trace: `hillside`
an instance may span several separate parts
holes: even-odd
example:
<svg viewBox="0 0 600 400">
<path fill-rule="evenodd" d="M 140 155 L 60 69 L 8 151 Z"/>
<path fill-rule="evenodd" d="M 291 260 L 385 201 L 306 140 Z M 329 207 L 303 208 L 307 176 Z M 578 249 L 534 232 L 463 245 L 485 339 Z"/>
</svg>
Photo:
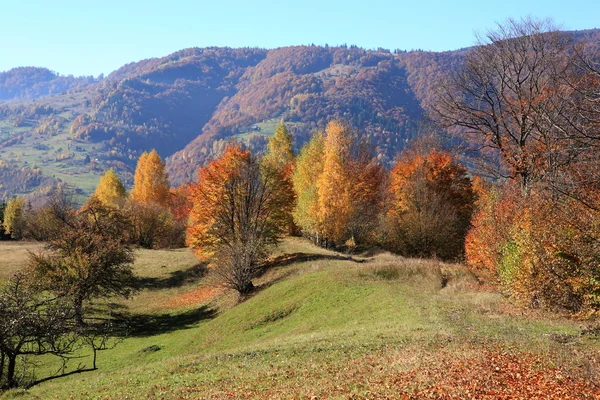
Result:
<svg viewBox="0 0 600 400">
<path fill-rule="evenodd" d="M 598 379 L 600 343 L 592 333 L 583 333 L 584 325 L 561 318 L 513 308 L 499 293 L 479 285 L 463 266 L 402 258 L 384 253 L 367 257 L 350 257 L 324 250 L 299 239 L 286 239 L 266 272 L 255 281 L 260 291 L 239 304 L 233 294 L 214 288 L 211 278 L 188 250 L 139 251 L 135 268 L 146 288 L 131 300 L 112 305 L 134 324 L 129 338 L 115 348 L 99 353 L 99 369 L 44 382 L 26 391 L 7 392 L 3 398 L 194 398 L 199 396 L 214 398 L 312 398 L 402 398 L 444 398 L 443 393 L 454 398 L 496 398 L 503 396 L 539 396 L 543 398 L 598 398 L 600 391 L 590 380 Z M 23 246 L 4 245 L 15 266 L 24 255 Z M 40 364 L 35 370 L 39 379 L 57 371 L 54 365 Z M 89 363 L 89 355 L 84 354 L 69 367 Z"/>
<path fill-rule="evenodd" d="M 62 76 L 45 68 L 25 67 L 19 67 L 4 72 L 0 72 L 0 101 L 31 99 L 47 96 L 56 95 L 71 90 L 80 90 L 99 81 L 91 77 L 84 77 Z"/>
<path fill-rule="evenodd" d="M 283 119 L 295 135 L 295 148 L 299 148 L 315 130 L 323 128 L 330 118 L 348 119 L 360 134 L 368 139 L 382 162 L 389 165 L 397 154 L 416 134 L 416 127 L 422 115 L 421 103 L 433 97 L 437 79 L 459 67 L 465 50 L 439 53 L 416 51 L 410 52 L 360 49 L 354 46 L 346 47 L 297 46 L 274 49 L 189 48 L 167 56 L 127 64 L 100 81 L 63 77 L 46 70 L 31 68 L 16 69 L 0 75 L 0 98 L 10 99 L 0 104 L 0 158 L 4 163 L 0 184 L 0 198 L 21 194 L 37 195 L 53 182 L 66 181 L 78 187 L 83 195 L 90 194 L 105 168 L 114 167 L 128 186 L 132 185 L 132 171 L 141 152 L 156 148 L 167 163 L 172 184 L 177 185 L 195 178 L 196 169 L 222 151 L 228 141 L 235 139 L 245 143 L 254 150 L 261 151 L 278 122 Z M 600 44 L 600 30 L 575 32 L 576 37 L 591 45 Z M 47 179 L 29 179 L 38 171 Z"/>
</svg>

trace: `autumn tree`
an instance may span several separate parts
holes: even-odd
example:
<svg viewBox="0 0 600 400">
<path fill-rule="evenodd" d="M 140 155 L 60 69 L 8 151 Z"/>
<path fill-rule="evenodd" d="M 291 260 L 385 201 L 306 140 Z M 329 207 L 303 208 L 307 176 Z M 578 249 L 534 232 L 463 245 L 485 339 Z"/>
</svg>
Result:
<svg viewBox="0 0 600 400">
<path fill-rule="evenodd" d="M 139 159 L 134 178 L 134 187 L 129 195 L 131 200 L 124 209 L 129 216 L 133 227 L 131 237 L 134 242 L 145 248 L 153 248 L 176 247 L 182 245 L 184 228 L 181 223 L 177 221 L 171 211 L 172 199 L 164 164 L 157 152 L 154 150 L 149 153 L 143 153 Z"/>
<path fill-rule="evenodd" d="M 4 211 L 3 226 L 5 234 L 10 234 L 12 239 L 21 239 L 22 237 L 25 226 L 24 207 L 24 199 L 15 197 L 9 200 Z"/>
<path fill-rule="evenodd" d="M 259 161 L 248 150 L 244 150 L 238 145 L 230 144 L 220 158 L 199 170 L 199 183 L 191 187 L 192 206 L 187 238 L 189 246 L 195 249 L 199 256 L 210 257 L 216 273 L 222 278 L 225 285 L 243 294 L 250 292 L 253 288 L 252 280 L 260 269 L 270 247 L 275 244 L 284 231 L 286 220 L 280 211 L 286 204 L 281 204 L 282 198 L 276 191 L 278 187 L 273 176 L 265 169 L 261 169 Z"/>
<path fill-rule="evenodd" d="M 327 125 L 323 156 L 323 171 L 317 183 L 318 197 L 318 226 L 326 241 L 330 240 L 338 243 L 347 238 L 349 222 L 353 212 L 351 197 L 352 195 L 351 181 L 348 174 L 348 165 L 350 157 L 351 133 L 349 125 L 336 121 L 332 121 Z"/>
<path fill-rule="evenodd" d="M 387 227 L 389 233 L 388 246 L 406 256 L 437 256 L 443 259 L 452 259 L 460 256 L 464 249 L 464 240 L 468 230 L 475 199 L 471 182 L 466 170 L 448 153 L 433 149 L 423 153 L 413 150 L 404 152 L 390 174 L 390 189 L 392 202 L 389 206 L 387 217 Z"/>
<path fill-rule="evenodd" d="M 441 84 L 437 102 L 432 105 L 432 116 L 444 126 L 457 128 L 468 140 L 485 170 L 496 175 L 518 179 L 524 193 L 530 188 L 532 183 L 551 178 L 559 169 L 573 160 L 582 149 L 572 134 L 573 121 L 570 116 L 572 91 L 564 82 L 572 67 L 570 39 L 554 27 L 551 22 L 529 18 L 517 21 L 510 19 L 478 41 L 477 45 L 467 52 L 463 68 Z M 490 170 L 490 166 L 498 167 Z"/>
<path fill-rule="evenodd" d="M 307 144 L 303 146 L 297 158 L 296 165 L 293 175 L 292 180 L 297 200 L 293 213 L 293 217 L 296 225 L 301 229 L 304 234 L 318 243 L 320 238 L 320 231 L 318 225 L 318 188 L 317 183 L 323 170 L 324 140 L 324 136 L 320 133 L 316 133 Z"/>
<path fill-rule="evenodd" d="M 100 179 L 100 181 L 94 193 L 95 196 L 107 206 L 122 208 L 125 203 L 127 195 L 126 190 L 116 172 L 111 168 L 105 172 L 105 173 Z"/>
<path fill-rule="evenodd" d="M 139 158 L 134 177 L 134 186 L 130 195 L 133 201 L 144 204 L 155 203 L 165 207 L 169 206 L 170 200 L 168 178 L 165 169 L 165 164 L 160 157 L 156 150 L 152 150 L 150 153 L 144 152 Z"/>
<path fill-rule="evenodd" d="M 285 124 L 281 123 L 276 129 L 274 135 L 269 139 L 268 146 L 268 150 L 261 161 L 261 165 L 264 170 L 264 174 L 272 177 L 273 184 L 277 186 L 274 190 L 277 195 L 282 197 L 278 202 L 284 206 L 278 211 L 282 214 L 281 218 L 287 220 L 286 225 L 286 230 L 288 234 L 292 234 L 295 229 L 292 213 L 295 207 L 296 198 L 296 194 L 293 187 L 292 177 L 295 166 L 295 159 L 292 147 L 292 136 L 288 131 Z"/>
<path fill-rule="evenodd" d="M 48 251 L 31 255 L 27 270 L 34 281 L 43 288 L 62 297 L 69 298 L 73 307 L 75 320 L 80 327 L 86 325 L 84 318 L 84 305 L 89 299 L 116 296 L 128 297 L 133 291 L 133 278 L 132 265 L 134 258 L 133 251 L 126 243 L 121 232 L 127 231 L 126 222 L 120 211 L 106 206 L 99 199 L 92 198 L 80 212 L 72 217 L 61 231 L 61 235 L 50 240 L 48 244 Z"/>
</svg>

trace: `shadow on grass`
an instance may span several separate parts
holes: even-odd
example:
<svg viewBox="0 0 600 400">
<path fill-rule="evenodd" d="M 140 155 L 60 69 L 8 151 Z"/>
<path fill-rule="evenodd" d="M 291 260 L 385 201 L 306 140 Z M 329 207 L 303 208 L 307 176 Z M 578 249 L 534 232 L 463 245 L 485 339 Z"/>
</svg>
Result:
<svg viewBox="0 0 600 400">
<path fill-rule="evenodd" d="M 294 253 L 284 254 L 275 258 L 269 262 L 265 264 L 264 269 L 265 271 L 271 268 L 281 267 L 296 263 L 313 261 L 324 260 L 328 260 L 349 261 L 357 263 L 363 263 L 363 260 L 358 260 L 350 256 L 333 255 L 321 254 L 316 254 L 297 252 L 299 253 Z"/>
<path fill-rule="evenodd" d="M 207 274 L 207 266 L 203 263 L 199 263 L 185 270 L 179 270 L 171 272 L 169 278 L 141 277 L 135 279 L 134 286 L 138 289 L 142 289 L 159 290 L 180 287 L 187 283 L 193 282 L 203 277 Z"/>
<path fill-rule="evenodd" d="M 119 322 L 126 324 L 128 327 L 128 336 L 139 337 L 146 337 L 191 328 L 201 321 L 211 319 L 216 316 L 216 311 L 206 306 L 180 313 L 166 314 L 139 314 L 121 315 L 116 318 Z"/>
<path fill-rule="evenodd" d="M 78 369 L 72 371 L 59 374 L 36 380 L 28 384 L 26 387 L 28 389 L 34 386 L 38 385 L 42 383 L 69 376 L 86 372 L 90 372 L 95 371 L 98 369 L 96 368 L 76 368 Z"/>
</svg>

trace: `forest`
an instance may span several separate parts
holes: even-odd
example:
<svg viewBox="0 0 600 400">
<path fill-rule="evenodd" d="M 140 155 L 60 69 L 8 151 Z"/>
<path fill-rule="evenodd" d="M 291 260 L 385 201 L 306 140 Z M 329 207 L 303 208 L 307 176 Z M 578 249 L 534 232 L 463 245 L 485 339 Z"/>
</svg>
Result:
<svg viewBox="0 0 600 400">
<path fill-rule="evenodd" d="M 191 143 L 203 154 L 165 161 L 156 150 L 130 152 L 127 158 L 135 158 L 132 189 L 128 191 L 117 169 L 105 169 L 93 193 L 80 206 L 75 188 L 55 178 L 43 201 L 34 204 L 23 196 L 12 197 L 0 205 L 1 241 L 33 240 L 44 244 L 40 251 L 28 253 L 26 266 L 0 288 L 0 387 L 7 390 L 34 384 L 29 374 L 37 359 L 57 358 L 64 367 L 84 348 L 93 352 L 93 371 L 102 352 L 120 346 L 135 326 L 111 305 L 111 299 L 128 299 L 145 288 L 132 267 L 139 249 L 190 249 L 214 278 L 212 290 L 230 290 L 239 305 L 261 292 L 258 282 L 275 258 L 282 241 L 300 237 L 344 260 L 384 252 L 416 259 L 462 264 L 476 287 L 500 291 L 515 308 L 545 312 L 592 324 L 589 332 L 597 336 L 600 307 L 600 177 L 598 172 L 600 135 L 600 67 L 597 48 L 573 35 L 557 30 L 549 21 L 529 19 L 507 21 L 460 55 L 461 63 L 451 74 L 430 73 L 432 91 L 402 91 L 414 78 L 393 54 L 375 54 L 354 48 L 301 47 L 300 64 L 284 50 L 266 53 L 255 49 L 234 50 L 234 66 L 224 64 L 220 49 L 182 51 L 171 58 L 205 57 L 187 66 L 199 74 L 195 82 L 181 81 L 157 59 L 126 67 L 107 77 L 98 96 L 89 100 L 95 115 L 78 115 L 70 128 L 75 139 L 98 141 L 113 137 L 116 148 L 135 149 L 135 135 L 163 141 L 169 125 L 185 136 L 189 114 L 204 121 L 203 133 Z M 286 106 L 289 111 L 260 146 L 223 133 L 228 129 L 257 123 L 253 109 L 271 117 L 280 115 Z M 174 101 L 172 90 L 204 96 L 207 109 L 217 107 L 217 115 Z M 36 168 L 14 168 L 10 180 L 17 182 L 43 179 Z M 581 386 L 583 399 L 599 394 L 593 372 Z M 293 306 L 256 322 L 256 326 L 286 318 L 296 310 Z M 170 121 L 154 119 L 154 108 L 171 105 Z M 422 116 L 424 121 L 409 134 L 407 115 Z M 29 115 L 54 115 L 49 107 L 19 111 Z M 441 289 L 455 277 L 438 267 Z M 136 134 L 113 135 L 112 129 L 135 128 Z M 141 70 L 138 78 L 117 79 L 135 68 Z M 406 97 L 418 96 L 424 110 L 413 107 Z M 389 138 L 412 138 L 401 145 L 390 144 Z M 8 166 L 0 160 L 0 174 L 7 174 Z M 231 96 L 227 103 L 219 103 L 221 95 Z M 0 110 L 14 116 L 17 108 Z M 203 142 L 207 137 L 218 138 L 219 142 Z"/>
</svg>

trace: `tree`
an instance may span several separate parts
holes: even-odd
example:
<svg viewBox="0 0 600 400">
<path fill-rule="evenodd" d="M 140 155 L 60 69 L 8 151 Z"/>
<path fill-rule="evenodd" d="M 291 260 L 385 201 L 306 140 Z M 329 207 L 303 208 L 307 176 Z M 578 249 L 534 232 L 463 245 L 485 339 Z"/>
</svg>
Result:
<svg viewBox="0 0 600 400">
<path fill-rule="evenodd" d="M 532 183 L 552 177 L 558 170 L 572 161 L 582 149 L 575 139 L 573 133 L 571 90 L 565 83 L 565 77 L 571 74 L 572 62 L 569 38 L 560 32 L 549 22 L 530 18 L 518 21 L 509 20 L 494 31 L 490 31 L 485 39 L 480 39 L 476 46 L 467 53 L 463 68 L 441 85 L 437 103 L 432 105 L 432 115 L 445 127 L 456 127 L 466 136 L 484 166 L 498 166 L 500 160 L 502 166 L 491 171 L 497 176 L 508 176 L 518 180 L 525 194 Z"/>
<path fill-rule="evenodd" d="M 165 165 L 156 150 L 153 150 L 149 153 L 144 152 L 139 158 L 134 177 L 134 187 L 131 192 L 130 196 L 133 201 L 144 204 L 156 203 L 166 208 L 170 205 L 170 196 L 168 178 L 165 169 Z"/>
<path fill-rule="evenodd" d="M 456 162 L 450 154 L 436 150 L 430 150 L 423 154 L 412 149 L 403 154 L 390 174 L 390 188 L 392 201 L 387 215 L 389 235 L 388 246 L 406 256 L 437 256 L 443 259 L 451 259 L 459 257 L 464 252 L 464 243 L 474 206 L 475 196 L 470 179 L 465 168 Z"/>
<path fill-rule="evenodd" d="M 326 241 L 331 240 L 338 243 L 346 238 L 348 233 L 348 224 L 353 212 L 351 197 L 351 181 L 348 175 L 348 164 L 350 156 L 351 135 L 350 126 L 337 121 L 333 121 L 328 124 L 326 131 L 327 135 L 324 142 L 323 171 L 317 183 L 318 193 L 318 223 L 319 229 L 323 234 Z"/>
<path fill-rule="evenodd" d="M 287 130 L 285 125 L 282 122 L 276 129 L 274 134 L 270 139 L 268 143 L 268 150 L 261 162 L 261 165 L 264 170 L 264 174 L 272 177 L 273 184 L 277 186 L 274 190 L 277 195 L 282 197 L 278 202 L 284 206 L 278 211 L 282 214 L 281 218 L 285 219 L 286 230 L 288 234 L 292 234 L 295 230 L 295 228 L 292 214 L 296 203 L 296 195 L 293 186 L 292 177 L 295 164 L 294 154 L 292 148 L 292 136 Z"/>
<path fill-rule="evenodd" d="M 382 166 L 373 155 L 371 146 L 367 143 L 363 141 L 357 141 L 353 147 L 350 159 L 348 163 L 347 174 L 350 184 L 350 188 L 352 207 L 353 212 L 349 221 L 349 228 L 351 236 L 355 243 L 375 243 L 377 240 L 376 236 L 384 201 L 383 197 L 384 193 L 383 188 L 385 173 Z"/>
<path fill-rule="evenodd" d="M 27 280 L 23 275 L 16 275 L 4 286 L 0 290 L 0 388 L 13 388 L 19 386 L 20 382 L 16 369 L 17 359 L 21 356 L 32 356 L 51 355 L 64 357 L 71 353 L 77 342 L 77 337 L 72 328 L 72 310 L 65 302 L 45 296 L 38 290 L 31 286 L 26 284 Z"/>
<path fill-rule="evenodd" d="M 95 190 L 94 195 L 107 206 L 122 208 L 124 204 L 127 196 L 125 188 L 113 168 L 107 170 L 101 178 L 99 183 Z"/>
<path fill-rule="evenodd" d="M 317 183 L 323 170 L 324 140 L 324 136 L 320 133 L 316 133 L 307 144 L 303 146 L 297 159 L 296 166 L 292 178 L 293 185 L 297 200 L 293 213 L 294 222 L 298 225 L 304 234 L 311 238 L 318 244 L 320 232 L 318 226 L 318 190 Z"/>
<path fill-rule="evenodd" d="M 3 227 L 6 234 L 10 234 L 12 239 L 21 240 L 25 226 L 24 209 L 24 199 L 15 197 L 9 200 L 4 211 Z"/>
<path fill-rule="evenodd" d="M 199 183 L 191 186 L 191 196 L 192 206 L 187 238 L 189 246 L 195 249 L 198 255 L 204 257 L 212 257 L 212 265 L 218 275 L 222 278 L 225 285 L 236 290 L 241 294 L 249 293 L 253 288 L 252 280 L 256 275 L 268 253 L 269 246 L 275 245 L 284 231 L 286 220 L 280 211 L 285 205 L 281 204 L 282 198 L 276 191 L 278 187 L 275 182 L 275 177 L 260 167 L 260 163 L 248 150 L 244 150 L 238 145 L 230 144 L 220 158 L 199 170 Z"/>
<path fill-rule="evenodd" d="M 133 251 L 124 241 L 122 234 L 125 222 L 119 211 L 105 206 L 98 199 L 92 199 L 83 209 L 66 224 L 59 237 L 53 238 L 49 243 L 47 252 L 30 255 L 28 270 L 33 280 L 46 290 L 71 300 L 77 325 L 84 326 L 84 303 L 90 299 L 117 296 L 128 297 L 133 291 L 133 280 L 132 263 L 134 259 Z"/>
</svg>

